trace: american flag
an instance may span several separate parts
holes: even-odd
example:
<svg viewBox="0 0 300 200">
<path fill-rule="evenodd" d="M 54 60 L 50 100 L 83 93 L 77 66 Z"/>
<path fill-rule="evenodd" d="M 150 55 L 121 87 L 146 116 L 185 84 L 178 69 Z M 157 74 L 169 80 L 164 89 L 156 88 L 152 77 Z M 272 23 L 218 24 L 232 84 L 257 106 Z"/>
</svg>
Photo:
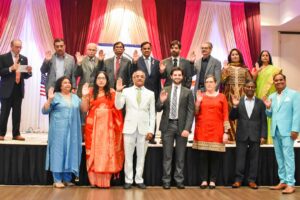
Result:
<svg viewBox="0 0 300 200">
<path fill-rule="evenodd" d="M 46 96 L 46 91 L 45 87 L 47 75 L 43 73 L 41 75 L 40 90 L 40 96 Z"/>
</svg>

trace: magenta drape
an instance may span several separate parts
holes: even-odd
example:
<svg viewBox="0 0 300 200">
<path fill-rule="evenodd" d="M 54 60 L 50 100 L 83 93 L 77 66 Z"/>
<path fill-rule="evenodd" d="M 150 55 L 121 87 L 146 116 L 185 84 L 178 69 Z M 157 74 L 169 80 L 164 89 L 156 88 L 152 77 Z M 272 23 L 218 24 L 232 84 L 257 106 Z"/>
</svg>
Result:
<svg viewBox="0 0 300 200">
<path fill-rule="evenodd" d="M 99 40 L 101 32 L 103 29 L 104 25 L 104 21 L 107 4 L 108 0 L 93 0 L 92 7 L 91 15 L 90 20 L 88 31 L 88 35 L 87 37 L 86 44 L 91 43 L 95 43 L 97 44 Z"/>
<path fill-rule="evenodd" d="M 4 0 L 6 1 L 2 1 L 0 5 L 0 40 L 2 35 L 2 34 L 6 25 L 6 23 L 8 19 L 10 9 L 11 1 L 12 0 Z"/>
<path fill-rule="evenodd" d="M 260 54 L 261 48 L 261 28 L 260 9 L 260 3 L 245 3 L 245 14 L 246 18 L 247 30 L 249 42 L 250 51 L 251 55 L 252 61 L 254 64 L 256 62 Z"/>
<path fill-rule="evenodd" d="M 182 45 L 181 54 L 183 57 L 187 57 L 195 32 L 197 25 L 198 20 L 201 6 L 201 0 L 186 0 L 185 16 L 184 21 L 182 33 L 181 37 L 181 41 Z"/>
<path fill-rule="evenodd" d="M 158 25 L 160 43 L 162 55 L 163 59 L 164 58 L 168 57 L 170 54 L 170 42 L 174 40 L 180 40 L 182 32 L 183 24 L 185 13 L 186 1 L 184 0 L 155 0 L 156 2 L 157 19 Z"/>
<path fill-rule="evenodd" d="M 92 8 L 92 0 L 61 0 L 62 20 L 63 30 L 65 37 L 66 51 L 72 55 L 74 55 L 78 50 L 82 54 L 84 53 L 86 42 L 90 21 L 91 12 Z"/>
<path fill-rule="evenodd" d="M 157 19 L 157 14 L 155 0 L 142 0 L 142 4 L 144 17 L 146 23 L 149 39 L 152 44 L 152 52 L 154 57 L 160 60 L 162 59 L 161 47 L 160 44 Z"/>
<path fill-rule="evenodd" d="M 46 4 L 48 18 L 53 38 L 62 38 L 64 37 L 62 24 L 62 20 L 61 9 L 60 0 L 45 0 L 45 4 Z"/>
<path fill-rule="evenodd" d="M 231 17 L 234 33 L 236 44 L 238 49 L 242 52 L 244 59 L 245 63 L 250 70 L 252 69 L 252 62 L 251 55 L 249 47 L 249 42 L 248 38 L 246 20 L 244 8 L 244 3 L 240 2 L 232 2 L 230 3 L 231 13 Z"/>
</svg>

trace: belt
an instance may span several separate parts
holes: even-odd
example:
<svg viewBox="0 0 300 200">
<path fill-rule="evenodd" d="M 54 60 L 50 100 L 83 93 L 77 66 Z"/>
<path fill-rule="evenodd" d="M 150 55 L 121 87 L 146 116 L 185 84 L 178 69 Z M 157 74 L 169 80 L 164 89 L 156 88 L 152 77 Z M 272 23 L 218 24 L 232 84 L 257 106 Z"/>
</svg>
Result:
<svg viewBox="0 0 300 200">
<path fill-rule="evenodd" d="M 179 120 L 177 119 L 169 119 L 169 121 L 176 122 Z"/>
</svg>

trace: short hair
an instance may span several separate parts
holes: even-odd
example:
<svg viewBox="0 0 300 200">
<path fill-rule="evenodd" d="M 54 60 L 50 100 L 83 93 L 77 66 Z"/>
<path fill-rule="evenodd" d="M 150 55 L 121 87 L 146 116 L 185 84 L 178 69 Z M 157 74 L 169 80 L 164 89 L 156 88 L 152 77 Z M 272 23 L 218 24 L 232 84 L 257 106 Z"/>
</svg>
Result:
<svg viewBox="0 0 300 200">
<path fill-rule="evenodd" d="M 270 52 L 267 50 L 262 50 L 260 54 L 257 63 L 258 61 L 259 66 L 262 66 L 263 63 L 261 58 L 263 53 L 266 52 L 268 53 L 269 57 L 269 63 L 267 64 L 273 65 L 272 58 Z"/>
<path fill-rule="evenodd" d="M 151 48 L 152 46 L 152 44 L 150 42 L 146 41 L 140 44 L 142 45 L 140 45 L 141 49 L 142 49 L 144 45 L 149 44 Z"/>
<path fill-rule="evenodd" d="M 141 72 L 145 75 L 144 76 L 146 75 L 144 71 L 142 69 L 139 69 L 135 70 L 132 74 L 132 78 L 134 76 L 136 72 Z"/>
<path fill-rule="evenodd" d="M 208 74 L 205 78 L 205 82 L 208 78 L 213 78 L 214 82 L 218 82 L 217 81 L 216 77 L 212 74 Z"/>
<path fill-rule="evenodd" d="M 273 82 L 275 78 L 279 75 L 281 75 L 284 79 L 285 81 L 286 79 L 286 75 L 282 74 L 284 73 L 278 72 L 280 73 L 276 73 L 273 77 Z"/>
<path fill-rule="evenodd" d="M 170 48 L 171 48 L 176 45 L 180 48 L 178 49 L 181 49 L 181 45 L 180 41 L 176 40 L 173 40 L 170 44 Z"/>
<path fill-rule="evenodd" d="M 212 50 L 213 47 L 213 44 L 210 42 L 205 42 L 202 44 L 208 44 Z"/>
<path fill-rule="evenodd" d="M 252 79 L 247 79 L 245 83 L 245 85 L 250 84 L 248 83 L 253 83 L 255 86 L 256 88 L 256 81 L 255 81 Z"/>
<path fill-rule="evenodd" d="M 125 47 L 125 46 L 123 42 L 119 41 L 118 41 L 114 43 L 113 48 L 114 50 L 115 48 L 118 44 L 121 44 L 124 49 Z"/>
<path fill-rule="evenodd" d="M 10 44 L 11 44 L 12 47 L 14 44 L 14 42 L 19 41 L 22 43 L 23 42 L 19 39 L 13 39 Z"/>
<path fill-rule="evenodd" d="M 54 92 L 61 92 L 61 90 L 62 82 L 66 79 L 67 79 L 71 82 L 69 83 L 72 84 L 71 79 L 67 76 L 63 76 L 61 77 L 56 81 L 54 89 Z"/>
<path fill-rule="evenodd" d="M 184 70 L 182 68 L 178 67 L 173 67 L 170 73 L 171 77 L 175 71 L 181 71 L 181 72 L 184 77 Z"/>
<path fill-rule="evenodd" d="M 55 47 L 55 43 L 60 42 L 64 42 L 64 39 L 60 38 L 55 38 L 53 44 Z"/>
</svg>

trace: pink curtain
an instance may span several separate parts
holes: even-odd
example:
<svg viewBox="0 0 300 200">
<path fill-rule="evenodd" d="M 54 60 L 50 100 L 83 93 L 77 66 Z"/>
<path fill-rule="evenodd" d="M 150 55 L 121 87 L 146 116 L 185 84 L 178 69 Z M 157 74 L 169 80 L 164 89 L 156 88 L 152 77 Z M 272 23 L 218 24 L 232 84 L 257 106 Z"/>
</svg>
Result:
<svg viewBox="0 0 300 200">
<path fill-rule="evenodd" d="M 60 0 L 45 0 L 47 11 L 49 21 L 53 38 L 63 38 L 64 36 L 63 34 L 62 19 L 61 11 Z"/>
<path fill-rule="evenodd" d="M 6 1 L 2 1 L 0 5 L 0 39 L 1 37 L 3 32 L 7 21 L 8 19 L 10 9 L 11 1 L 12 0 L 4 0 Z"/>
<path fill-rule="evenodd" d="M 86 44 L 91 43 L 98 43 L 100 36 L 102 29 L 103 31 L 104 23 L 105 13 L 107 5 L 108 0 L 93 0 L 91 16 L 90 17 L 90 22 L 89 26 L 87 39 Z"/>
<path fill-rule="evenodd" d="M 160 46 L 159 36 L 158 29 L 156 5 L 155 0 L 142 0 L 142 4 L 144 17 L 147 26 L 149 39 L 152 44 L 152 52 L 154 57 L 160 60 L 162 59 L 161 47 Z"/>
<path fill-rule="evenodd" d="M 181 37 L 181 41 L 182 45 L 181 54 L 183 57 L 187 57 L 188 55 L 189 50 L 192 43 L 193 39 L 196 29 L 200 11 L 201 4 L 201 0 L 186 0 L 186 4 L 185 15 L 182 33 Z"/>
<path fill-rule="evenodd" d="M 236 2 L 232 2 L 230 3 L 231 13 L 231 17 L 235 38 L 236 44 L 238 49 L 242 52 L 245 62 L 245 63 L 251 71 L 253 65 L 252 62 L 251 56 L 247 31 L 247 27 L 245 14 L 244 7 L 244 3 Z"/>
</svg>

